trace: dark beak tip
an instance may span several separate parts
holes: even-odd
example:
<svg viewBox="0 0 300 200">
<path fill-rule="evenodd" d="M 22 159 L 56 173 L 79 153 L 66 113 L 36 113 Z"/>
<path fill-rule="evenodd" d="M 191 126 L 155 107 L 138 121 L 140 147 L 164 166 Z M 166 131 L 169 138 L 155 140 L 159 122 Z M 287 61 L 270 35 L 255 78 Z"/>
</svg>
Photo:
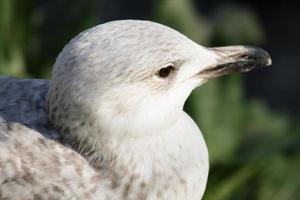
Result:
<svg viewBox="0 0 300 200">
<path fill-rule="evenodd" d="M 272 60 L 270 55 L 268 55 L 270 54 L 266 52 L 266 66 L 271 66 L 272 64 Z"/>
<path fill-rule="evenodd" d="M 256 67 L 264 67 L 271 66 L 272 64 L 272 60 L 268 52 L 261 48 L 252 46 L 244 46 L 245 50 L 246 49 L 245 53 L 249 58 L 253 59 L 253 60 L 258 66 Z"/>
<path fill-rule="evenodd" d="M 272 64 L 272 60 L 270 56 L 267 60 L 266 66 L 271 66 Z"/>
<path fill-rule="evenodd" d="M 230 74 L 236 72 L 248 72 L 254 69 L 263 68 L 272 65 L 272 60 L 268 52 L 261 48 L 252 46 L 240 45 L 236 46 L 216 47 L 210 48 L 208 49 L 217 55 L 218 59 L 216 64 L 209 66 L 205 69 L 197 74 L 208 79 L 225 75 Z"/>
</svg>

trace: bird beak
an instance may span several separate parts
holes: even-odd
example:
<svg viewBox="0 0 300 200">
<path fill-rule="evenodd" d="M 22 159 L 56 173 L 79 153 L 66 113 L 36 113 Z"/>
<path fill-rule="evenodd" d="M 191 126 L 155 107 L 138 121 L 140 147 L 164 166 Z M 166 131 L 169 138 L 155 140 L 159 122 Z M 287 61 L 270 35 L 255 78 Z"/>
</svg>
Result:
<svg viewBox="0 0 300 200">
<path fill-rule="evenodd" d="M 247 72 L 255 68 L 260 68 L 272 65 L 271 59 L 268 53 L 264 50 L 260 48 L 248 46 L 230 46 L 226 47 L 222 47 L 209 48 L 207 49 L 212 53 L 216 55 L 216 64 L 211 65 L 201 70 L 197 75 L 205 79 L 209 79 L 229 74 L 236 72 Z"/>
</svg>

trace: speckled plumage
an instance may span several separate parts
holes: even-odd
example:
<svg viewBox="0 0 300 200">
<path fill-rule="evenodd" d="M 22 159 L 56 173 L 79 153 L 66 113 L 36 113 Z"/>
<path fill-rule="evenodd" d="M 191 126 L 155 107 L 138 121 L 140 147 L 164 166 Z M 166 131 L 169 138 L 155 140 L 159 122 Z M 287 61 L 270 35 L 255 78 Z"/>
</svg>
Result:
<svg viewBox="0 0 300 200">
<path fill-rule="evenodd" d="M 74 151 L 52 140 L 46 138 L 39 133 L 19 123 L 6 121 L 0 118 L 0 171 L 0 199 L 13 199 L 17 200 L 24 199 L 28 200 L 31 199 L 97 199 L 95 195 L 98 189 L 97 183 L 101 183 L 99 173 L 92 168 L 85 159 L 81 157 Z M 98 194 L 100 198 L 102 197 Z"/>
<path fill-rule="evenodd" d="M 174 168 L 168 173 L 164 170 L 160 169 L 153 169 L 152 175 L 147 182 L 143 180 L 142 174 L 129 172 L 127 166 L 117 166 L 117 170 L 109 170 L 112 166 L 101 168 L 107 164 L 99 166 L 91 164 L 94 160 L 90 159 L 91 150 L 81 151 L 81 148 L 65 140 L 54 126 L 49 121 L 47 115 L 46 97 L 49 86 L 49 81 L 45 80 L 21 80 L 13 78 L 1 77 L 0 82 L 3 87 L 0 87 L 1 100 L 0 111 L 0 199 L 104 199 L 169 199 L 170 195 L 165 195 L 171 192 L 171 197 L 181 199 L 185 197 L 177 194 L 181 189 L 186 190 L 187 181 L 182 173 Z M 147 149 L 147 153 L 151 152 L 156 154 L 157 147 L 144 141 L 140 145 Z M 134 168 L 139 167 L 137 163 L 144 160 L 147 155 L 140 155 L 136 160 L 130 159 L 127 165 L 134 164 Z M 118 149 L 118 144 L 109 143 L 109 147 L 113 148 L 117 151 L 127 151 Z M 70 146 L 81 153 L 85 158 L 81 157 L 78 153 L 70 148 Z M 172 188 L 173 183 L 178 181 L 178 188 Z M 173 155 L 171 162 L 178 162 L 175 155 Z M 158 179 L 166 179 L 162 183 L 158 184 Z M 152 190 L 156 190 L 150 196 L 146 194 Z M 137 187 L 136 191 L 132 194 L 133 187 Z M 162 146 L 166 153 L 167 151 L 166 147 Z M 132 149 L 127 149 L 134 151 L 134 148 L 130 145 Z M 179 141 L 183 138 L 176 138 Z M 192 186 L 197 188 L 197 185 Z"/>
<path fill-rule="evenodd" d="M 83 151 L 78 147 L 71 144 L 63 138 L 59 132 L 49 121 L 47 115 L 46 100 L 46 96 L 49 86 L 49 81 L 45 80 L 20 80 L 13 78 L 1 77 L 0 82 L 3 87 L 0 87 L 1 100 L 0 113 L 0 199 L 103 199 L 170 199 L 164 195 L 170 192 L 173 183 L 178 182 L 179 188 L 175 188 L 175 191 L 181 188 L 185 190 L 186 181 L 184 175 L 174 169 L 168 173 L 159 169 L 153 169 L 153 174 L 148 182 L 143 181 L 142 174 L 132 174 L 128 172 L 127 166 L 118 166 L 117 174 L 113 171 L 93 165 L 89 164 L 91 150 Z M 154 153 L 159 150 L 150 144 L 147 150 L 148 154 L 150 150 Z M 71 146 L 85 156 L 85 160 L 76 152 L 69 148 Z M 130 194 L 133 186 L 138 188 L 134 194 Z M 127 161 L 136 165 L 139 159 Z M 160 184 L 157 184 L 157 179 L 167 179 Z M 184 198 L 184 196 L 174 194 L 173 198 Z M 151 190 L 157 190 L 148 197 L 147 193 Z M 109 147 L 118 146 L 118 144 L 109 143 Z M 140 155 L 141 162 L 147 156 Z M 172 161 L 177 162 L 175 154 Z M 146 146 L 146 141 L 139 145 Z M 61 145 L 61 143 L 69 147 Z"/>
<path fill-rule="evenodd" d="M 134 20 L 122 20 L 99 25 L 80 34 L 68 43 L 55 62 L 51 81 L 43 80 L 19 80 L 12 78 L 0 78 L 0 199 L 70 199 L 129 200 L 200 200 L 204 192 L 208 173 L 208 153 L 202 134 L 195 123 L 183 110 L 184 102 L 194 88 L 204 83 L 210 78 L 242 70 L 242 66 L 246 64 L 246 70 L 250 69 L 246 50 L 241 46 L 211 49 L 200 46 L 178 32 L 165 26 L 153 22 Z M 160 76 L 159 70 L 171 67 L 172 71 L 167 77 Z M 239 61 L 238 67 L 233 68 L 235 60 Z M 227 61 L 229 67 L 221 69 L 218 65 L 226 66 Z"/>
</svg>

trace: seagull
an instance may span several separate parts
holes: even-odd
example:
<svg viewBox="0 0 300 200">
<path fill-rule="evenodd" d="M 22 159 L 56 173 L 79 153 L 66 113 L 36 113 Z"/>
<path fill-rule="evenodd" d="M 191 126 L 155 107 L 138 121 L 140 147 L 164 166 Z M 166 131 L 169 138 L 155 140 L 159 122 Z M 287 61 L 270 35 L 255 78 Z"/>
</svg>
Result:
<svg viewBox="0 0 300 200">
<path fill-rule="evenodd" d="M 82 32 L 68 43 L 57 57 L 52 74 L 52 80 L 0 78 L 0 199 L 70 199 L 125 200 L 198 200 L 202 198 L 206 186 L 209 168 L 208 152 L 202 133 L 189 115 L 183 111 L 184 104 L 192 90 L 213 78 L 236 72 L 244 72 L 271 65 L 271 59 L 268 53 L 260 48 L 248 46 L 233 46 L 209 48 L 201 46 L 175 30 L 154 22 L 139 20 L 121 20 L 104 23 Z"/>
</svg>

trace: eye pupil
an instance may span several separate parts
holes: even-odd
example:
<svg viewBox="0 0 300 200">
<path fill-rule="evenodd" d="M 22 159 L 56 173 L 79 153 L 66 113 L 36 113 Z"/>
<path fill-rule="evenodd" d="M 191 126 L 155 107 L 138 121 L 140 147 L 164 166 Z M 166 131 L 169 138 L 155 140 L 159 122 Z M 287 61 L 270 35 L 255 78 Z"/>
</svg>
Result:
<svg viewBox="0 0 300 200">
<path fill-rule="evenodd" d="M 159 76 L 163 78 L 164 78 L 170 75 L 170 74 L 174 69 L 174 67 L 173 66 L 169 66 L 167 67 L 161 68 L 159 71 Z"/>
</svg>

